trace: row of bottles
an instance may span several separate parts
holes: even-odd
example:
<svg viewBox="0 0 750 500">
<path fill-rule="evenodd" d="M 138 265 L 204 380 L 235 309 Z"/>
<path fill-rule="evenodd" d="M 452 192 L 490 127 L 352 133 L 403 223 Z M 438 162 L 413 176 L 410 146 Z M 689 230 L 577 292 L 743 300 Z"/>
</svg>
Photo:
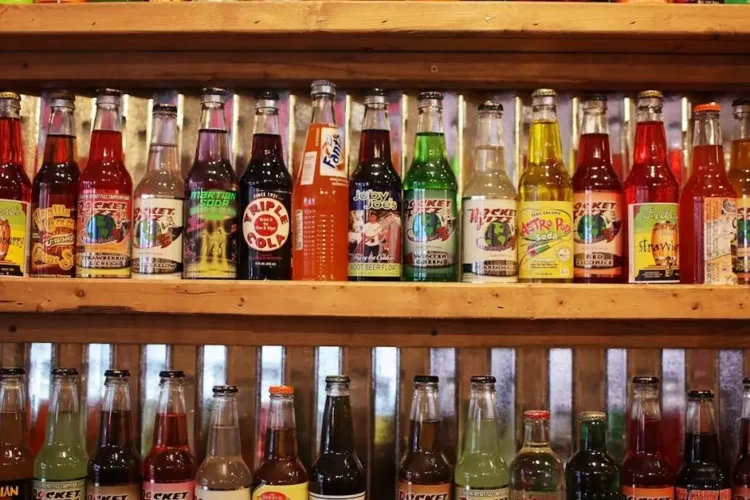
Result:
<svg viewBox="0 0 750 500">
<path fill-rule="evenodd" d="M 583 99 L 583 118 L 575 174 L 571 179 L 563 162 L 555 92 L 546 88 L 534 91 L 527 161 L 516 189 L 505 171 L 501 104 L 490 100 L 479 106 L 474 168 L 458 201 L 458 181 L 446 155 L 440 92 L 421 92 L 413 161 L 402 182 L 392 163 L 386 93 L 378 89 L 367 94 L 358 165 L 349 176 L 333 108 L 335 85 L 324 80 L 312 82 L 313 113 L 300 163 L 293 179 L 284 163 L 278 116 L 278 95 L 270 91 L 257 94 L 252 157 L 242 180 L 237 178 L 230 160 L 222 89 L 204 89 L 196 158 L 185 182 L 179 170 L 175 106 L 155 105 L 147 174 L 135 189 L 123 162 L 119 91 L 100 90 L 88 165 L 80 174 L 76 161 L 72 94 L 52 93 L 50 124 L 43 163 L 32 184 L 23 170 L 18 94 L 0 93 L 0 275 L 162 278 L 454 281 L 483 282 L 680 283 L 730 284 L 750 282 L 750 99 L 737 99 L 733 104 L 737 124 L 729 173 L 725 172 L 717 103 L 695 106 L 692 172 L 681 193 L 668 161 L 660 91 L 639 93 L 633 168 L 621 183 L 611 164 L 605 95 L 591 94 Z"/>
</svg>

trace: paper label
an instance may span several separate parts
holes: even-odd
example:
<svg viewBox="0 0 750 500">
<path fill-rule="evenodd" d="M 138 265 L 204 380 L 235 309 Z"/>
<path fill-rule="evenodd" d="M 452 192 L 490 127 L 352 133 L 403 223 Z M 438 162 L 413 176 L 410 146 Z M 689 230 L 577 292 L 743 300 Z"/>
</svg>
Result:
<svg viewBox="0 0 750 500">
<path fill-rule="evenodd" d="M 251 492 L 250 488 L 242 488 L 234 490 L 214 490 L 196 486 L 195 491 L 195 500 L 251 500 Z"/>
<path fill-rule="evenodd" d="M 698 490 L 694 489 L 690 490 L 685 488 L 675 487 L 675 500 L 731 500 L 732 492 L 730 489 L 711 490 Z"/>
<path fill-rule="evenodd" d="M 141 490 L 141 483 L 136 483 L 123 485 L 109 486 L 95 486 L 92 482 L 88 482 L 87 487 L 87 500 L 140 500 Z"/>
<path fill-rule="evenodd" d="M 53 203 L 47 207 L 34 206 L 32 215 L 31 234 L 30 275 L 35 276 L 58 277 L 70 277 L 74 274 L 76 239 L 76 207 L 73 196 L 69 195 L 70 203 Z M 58 196 L 63 199 L 67 196 Z"/>
<path fill-rule="evenodd" d="M 462 210 L 463 214 L 462 259 L 463 281 L 470 282 L 482 281 L 487 282 L 517 282 L 518 266 L 516 224 L 517 210 L 517 201 L 510 199 L 487 199 L 483 197 L 463 198 Z"/>
<path fill-rule="evenodd" d="M 735 241 L 737 232 L 737 207 L 735 198 L 705 198 L 703 203 L 704 263 L 704 284 L 724 285 L 731 284 L 737 284 L 737 277 L 733 271 L 732 254 L 732 245 Z"/>
<path fill-rule="evenodd" d="M 508 487 L 500 488 L 490 488 L 486 489 L 480 488 L 474 488 L 466 486 L 460 486 L 456 485 L 454 492 L 454 500 L 508 500 L 510 491 Z"/>
<path fill-rule="evenodd" d="M 170 198 L 140 198 L 135 200 L 134 213 L 133 247 L 132 264 L 133 278 L 145 277 L 143 275 L 153 275 L 157 277 L 181 277 L 182 269 L 182 253 L 184 205 L 183 200 Z"/>
<path fill-rule="evenodd" d="M 562 201 L 541 201 L 539 202 L 521 202 L 519 206 L 519 278 L 524 279 L 573 279 L 573 252 L 572 215 L 573 203 Z"/>
<path fill-rule="evenodd" d="M 451 500 L 452 483 L 447 483 L 431 485 L 426 485 L 416 484 L 404 481 L 398 481 L 398 500 Z"/>
<path fill-rule="evenodd" d="M 603 192 L 588 191 L 574 194 L 574 277 L 585 277 L 616 278 L 623 275 L 623 194 L 616 192 Z"/>
<path fill-rule="evenodd" d="M 308 483 L 306 482 L 295 485 L 262 485 L 253 489 L 252 494 L 252 500 L 308 500 Z"/>
<path fill-rule="evenodd" d="M 456 264 L 457 245 L 456 228 L 457 221 L 456 198 L 455 191 L 445 190 L 413 190 L 405 192 L 405 263 L 420 268 L 445 268 Z"/>
<path fill-rule="evenodd" d="M 317 158 L 317 153 L 318 152 L 314 151 L 304 153 L 301 174 L 301 185 L 312 185 L 314 180 L 315 174 L 315 165 Z"/>
<path fill-rule="evenodd" d="M 636 487 L 622 486 L 621 490 L 625 499 L 623 500 L 674 500 L 674 487 L 660 487 L 652 488 Z"/>
<path fill-rule="evenodd" d="M 28 241 L 28 222 L 29 204 L 21 201 L 2 199 L 0 203 L 0 276 L 16 276 L 20 277 L 26 275 L 26 252 Z"/>
<path fill-rule="evenodd" d="M 734 486 L 732 489 L 733 500 L 746 500 L 750 498 L 750 487 L 744 486 Z"/>
<path fill-rule="evenodd" d="M 746 282 L 750 281 L 750 197 L 737 198 L 737 257 L 734 266 L 734 271 L 740 281 Z"/>
<path fill-rule="evenodd" d="M 19 479 L 17 480 L 0 481 L 0 500 L 31 500 L 32 496 L 32 479 Z"/>
<path fill-rule="evenodd" d="M 147 481 L 142 482 L 142 491 L 141 500 L 194 500 L 194 481 L 190 481 L 167 483 L 158 483 Z"/>
<path fill-rule="evenodd" d="M 678 203 L 644 203 L 628 205 L 629 251 L 629 283 L 679 283 L 679 264 Z"/>
<path fill-rule="evenodd" d="M 329 127 L 320 127 L 320 154 L 319 169 L 321 176 L 328 177 L 336 177 L 346 179 L 348 178 L 341 137 L 337 128 Z"/>
<path fill-rule="evenodd" d="M 196 190 L 191 192 L 187 205 L 187 223 L 184 250 L 184 278 L 194 278 L 235 279 L 237 272 L 238 243 L 237 238 L 239 225 L 237 220 L 239 205 L 237 192 L 224 190 Z"/>
<path fill-rule="evenodd" d="M 402 234 L 401 211 L 401 189 L 385 191 L 367 189 L 365 183 L 357 183 L 363 186 L 354 186 L 351 194 L 350 203 L 348 238 L 349 250 L 349 268 L 348 273 L 350 277 L 383 277 L 400 278 L 401 274 Z"/>
<path fill-rule="evenodd" d="M 76 277 L 114 277 L 129 278 L 131 273 L 131 255 L 132 201 L 130 195 L 115 191 L 89 190 L 80 194 L 78 204 L 76 271 Z"/>
<path fill-rule="evenodd" d="M 86 496 L 86 478 L 57 481 L 47 481 L 34 479 L 33 484 L 33 496 L 34 500 L 85 500 Z"/>
<path fill-rule="evenodd" d="M 367 497 L 365 492 L 349 495 L 324 495 L 311 492 L 308 493 L 309 499 L 315 500 L 363 500 Z"/>
</svg>

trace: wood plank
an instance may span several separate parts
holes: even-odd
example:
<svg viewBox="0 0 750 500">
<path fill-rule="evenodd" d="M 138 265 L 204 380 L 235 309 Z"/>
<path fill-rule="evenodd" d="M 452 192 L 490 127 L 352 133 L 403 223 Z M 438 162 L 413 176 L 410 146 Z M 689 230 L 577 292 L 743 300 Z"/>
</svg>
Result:
<svg viewBox="0 0 750 500">
<path fill-rule="evenodd" d="M 574 386 L 572 423 L 573 427 L 572 435 L 574 440 L 571 450 L 576 451 L 579 434 L 579 416 L 582 411 L 606 411 L 607 362 L 605 349 L 578 348 L 573 351 L 573 382 Z"/>
<path fill-rule="evenodd" d="M 537 348 L 522 348 L 516 350 L 516 387 L 515 391 L 516 397 L 516 434 L 517 450 L 521 447 L 524 433 L 523 412 L 527 410 L 542 409 L 549 409 L 549 389 L 548 385 L 549 373 L 549 349 Z"/>
<path fill-rule="evenodd" d="M 344 347 L 342 351 L 342 372 L 351 378 L 351 394 L 352 416 L 355 423 L 354 441 L 356 453 L 361 461 L 367 477 L 367 491 L 370 492 L 372 487 L 370 469 L 373 446 L 373 363 L 372 348 L 366 347 Z"/>
<path fill-rule="evenodd" d="M 131 422 L 131 433 L 136 443 L 141 443 L 141 438 L 140 434 L 141 428 L 142 412 L 140 407 L 141 401 L 141 378 L 143 358 L 143 347 L 140 345 L 118 344 L 113 346 L 113 361 L 112 365 L 114 369 L 129 370 L 131 374 L 130 382 Z"/>
<path fill-rule="evenodd" d="M 239 391 L 237 402 L 243 458 L 252 471 L 256 469 L 255 458 L 255 438 L 258 431 L 256 418 L 260 410 L 259 400 L 258 353 L 258 347 L 238 346 L 230 346 L 227 350 L 227 365 L 226 370 L 227 384 L 237 386 Z"/>
<path fill-rule="evenodd" d="M 3 367 L 20 367 L 28 370 L 29 345 L 22 342 L 17 342 L 15 343 L 3 343 L 0 349 L 0 365 Z"/>
<path fill-rule="evenodd" d="M 715 402 L 718 402 L 719 388 L 719 382 L 718 351 L 714 349 L 691 349 L 686 351 L 686 385 L 687 390 L 698 390 L 707 389 L 713 391 L 716 398 Z"/>
<path fill-rule="evenodd" d="M 317 441 L 316 435 L 317 429 L 316 423 L 317 411 L 315 394 L 317 393 L 315 347 L 293 347 L 285 349 L 284 370 L 285 368 L 284 384 L 292 386 L 294 390 L 295 413 L 300 459 L 308 471 L 319 452 L 314 445 Z"/>
<path fill-rule="evenodd" d="M 661 352 L 657 349 L 632 349 L 628 351 L 627 359 L 628 367 L 628 383 L 630 389 L 632 382 L 632 378 L 636 376 L 657 376 L 661 378 Z"/>
</svg>

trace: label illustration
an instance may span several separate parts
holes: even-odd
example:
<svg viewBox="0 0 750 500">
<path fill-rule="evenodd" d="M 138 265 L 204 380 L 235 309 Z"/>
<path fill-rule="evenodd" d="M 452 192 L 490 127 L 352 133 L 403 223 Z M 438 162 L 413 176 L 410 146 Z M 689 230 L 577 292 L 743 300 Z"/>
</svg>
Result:
<svg viewBox="0 0 750 500">
<path fill-rule="evenodd" d="M 254 194 L 252 201 L 245 207 L 242 218 L 242 229 L 244 242 L 254 250 L 261 252 L 272 252 L 280 249 L 288 242 L 290 235 L 290 215 L 291 193 L 270 192 L 257 190 Z"/>
<path fill-rule="evenodd" d="M 26 250 L 28 242 L 27 234 L 28 230 L 28 218 L 29 204 L 21 201 L 2 199 L 0 203 L 0 276 L 24 276 L 26 272 Z"/>
<path fill-rule="evenodd" d="M 574 204 L 573 208 L 574 222 L 574 277 L 589 277 L 616 278 L 622 276 L 623 258 L 623 195 L 616 192 L 583 192 L 574 194 Z"/>
<path fill-rule="evenodd" d="M 89 191 L 80 194 L 78 205 L 76 271 L 77 277 L 130 277 L 132 209 L 131 196 L 117 192 Z"/>
<path fill-rule="evenodd" d="M 516 225 L 517 201 L 507 199 L 487 199 L 483 197 L 463 198 L 463 238 L 462 252 L 463 281 L 508 282 L 517 282 L 518 266 Z"/>
<path fill-rule="evenodd" d="M 542 201 L 540 202 L 521 202 L 519 208 L 519 250 L 519 277 L 523 279 L 573 279 L 573 265 L 572 202 L 558 201 Z"/>
<path fill-rule="evenodd" d="M 401 190 L 379 191 L 357 186 L 351 194 L 348 231 L 349 257 L 349 276 L 366 277 L 388 277 L 399 278 L 401 274 L 402 234 L 401 207 Z"/>
<path fill-rule="evenodd" d="M 197 190 L 191 192 L 187 205 L 186 239 L 184 246 L 184 278 L 215 278 L 234 279 L 236 275 L 238 222 L 238 197 L 236 191 L 214 190 Z"/>
<path fill-rule="evenodd" d="M 457 245 L 456 228 L 457 223 L 456 192 L 447 190 L 414 190 L 405 192 L 405 263 L 415 267 L 430 268 L 445 268 L 456 264 Z"/>
<path fill-rule="evenodd" d="M 256 488 L 252 491 L 252 500 L 308 500 L 308 483 L 306 482 L 295 485 L 263 485 Z"/>
<path fill-rule="evenodd" d="M 134 278 L 143 277 L 150 275 L 157 277 L 174 277 L 179 278 L 182 271 L 183 209 L 184 204 L 182 199 L 162 198 L 140 198 L 135 200 L 134 217 L 132 268 Z"/>
<path fill-rule="evenodd" d="M 730 489 L 713 490 L 693 490 L 677 487 L 675 489 L 675 500 L 731 500 L 732 492 Z"/>
<path fill-rule="evenodd" d="M 30 479 L 22 480 L 0 481 L 0 500 L 28 500 L 32 498 L 32 480 Z"/>
<path fill-rule="evenodd" d="M 745 500 L 750 498 L 750 487 L 733 487 L 732 490 L 733 500 Z"/>
<path fill-rule="evenodd" d="M 621 489 L 625 499 L 623 500 L 674 500 L 674 487 L 649 488 L 637 487 L 622 486 Z"/>
<path fill-rule="evenodd" d="M 629 283 L 679 283 L 679 260 L 678 203 L 644 203 L 628 205 L 629 249 Z"/>
<path fill-rule="evenodd" d="M 720 285 L 731 284 L 737 284 L 737 277 L 733 271 L 732 254 L 732 245 L 736 242 L 737 232 L 737 207 L 735 198 L 706 198 L 703 203 L 704 259 L 704 283 Z"/>
<path fill-rule="evenodd" d="M 194 481 L 189 481 L 170 483 L 159 483 L 144 481 L 142 484 L 141 500 L 194 500 Z"/>
<path fill-rule="evenodd" d="M 454 500 L 476 500 L 480 499 L 485 500 L 508 500 L 510 491 L 508 487 L 492 489 L 486 489 L 466 487 L 456 486 L 454 494 Z"/>
<path fill-rule="evenodd" d="M 451 500 L 452 483 L 448 483 L 432 485 L 421 485 L 403 481 L 398 481 L 398 500 Z"/>
<path fill-rule="evenodd" d="M 320 150 L 319 171 L 322 176 L 327 177 L 336 177 L 346 179 L 348 176 L 341 137 L 337 128 L 329 127 L 322 127 L 320 130 Z"/>
<path fill-rule="evenodd" d="M 34 479 L 33 483 L 33 494 L 35 500 L 85 500 L 86 496 L 86 478 L 61 481 L 47 481 Z"/>
<path fill-rule="evenodd" d="M 141 485 L 137 483 L 115 486 L 97 486 L 90 482 L 87 485 L 87 500 L 140 500 L 141 490 Z"/>
<path fill-rule="evenodd" d="M 309 492 L 309 499 L 318 500 L 363 500 L 367 497 L 365 492 L 351 495 L 323 495 L 311 492 Z"/>
<path fill-rule="evenodd" d="M 244 488 L 233 490 L 214 490 L 196 486 L 195 491 L 195 500 L 251 500 L 251 492 L 250 488 Z"/>
<path fill-rule="evenodd" d="M 75 204 L 52 203 L 49 207 L 42 208 L 34 206 L 32 214 L 31 233 L 30 274 L 34 276 L 53 276 L 57 277 L 72 276 L 74 272 L 76 239 L 76 208 Z"/>
<path fill-rule="evenodd" d="M 747 281 L 750 280 L 750 197 L 737 198 L 737 240 L 736 244 L 737 250 L 737 257 L 734 263 L 734 271 L 738 279 Z"/>
</svg>

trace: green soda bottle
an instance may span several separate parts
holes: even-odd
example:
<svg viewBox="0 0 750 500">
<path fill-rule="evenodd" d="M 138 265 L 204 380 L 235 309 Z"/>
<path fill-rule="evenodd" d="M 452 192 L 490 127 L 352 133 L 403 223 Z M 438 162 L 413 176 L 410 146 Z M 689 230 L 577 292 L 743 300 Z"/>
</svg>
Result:
<svg viewBox="0 0 750 500">
<path fill-rule="evenodd" d="M 454 500 L 506 500 L 509 496 L 509 473 L 507 465 L 501 456 L 499 442 L 498 423 L 496 417 L 496 405 L 495 376 L 473 376 L 470 381 L 471 389 L 466 427 L 464 435 L 462 451 L 455 469 L 454 480 Z"/>
<path fill-rule="evenodd" d="M 76 369 L 68 368 L 54 368 L 52 372 L 52 396 L 49 408 L 45 443 L 34 461 L 33 498 L 44 499 L 85 500 L 88 457 L 83 444 L 81 432 L 81 422 L 77 387 L 78 373 Z"/>
<path fill-rule="evenodd" d="M 443 95 L 438 92 L 421 92 L 418 97 L 418 127 L 415 143 L 414 158 L 404 181 L 404 272 L 403 281 L 428 282 L 457 282 L 458 239 L 457 234 L 457 179 L 447 158 L 443 128 L 442 107 Z"/>
<path fill-rule="evenodd" d="M 580 422 L 579 445 L 578 451 L 570 458 L 565 469 L 566 483 L 566 496 L 568 500 L 617 500 L 621 499 L 619 483 L 619 468 L 613 457 L 608 453 L 606 443 L 606 413 L 595 411 L 587 411 L 580 414 Z"/>
</svg>

